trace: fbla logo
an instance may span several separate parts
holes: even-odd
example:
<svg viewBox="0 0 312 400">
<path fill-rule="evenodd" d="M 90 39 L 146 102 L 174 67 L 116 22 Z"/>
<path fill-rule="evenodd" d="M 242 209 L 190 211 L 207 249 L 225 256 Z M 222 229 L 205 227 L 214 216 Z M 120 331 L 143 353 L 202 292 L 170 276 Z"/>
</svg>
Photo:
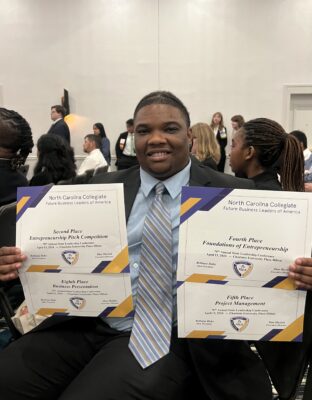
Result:
<svg viewBox="0 0 312 400">
<path fill-rule="evenodd" d="M 73 297 L 69 299 L 71 304 L 77 309 L 80 310 L 86 305 L 86 300 L 84 298 L 80 297 Z"/>
<path fill-rule="evenodd" d="M 66 250 L 62 252 L 62 256 L 65 262 L 69 264 L 69 265 L 73 265 L 77 263 L 79 257 L 79 253 L 77 251 L 71 250 Z"/>
<path fill-rule="evenodd" d="M 245 330 L 247 327 L 249 323 L 249 319 L 245 317 L 241 316 L 236 316 L 238 317 L 232 317 L 230 320 L 230 322 L 232 326 L 237 332 L 241 332 Z"/>
<path fill-rule="evenodd" d="M 243 278 L 250 274 L 253 269 L 253 265 L 251 262 L 242 260 L 244 261 L 234 261 L 233 263 L 233 267 L 234 271 L 239 277 Z"/>
</svg>

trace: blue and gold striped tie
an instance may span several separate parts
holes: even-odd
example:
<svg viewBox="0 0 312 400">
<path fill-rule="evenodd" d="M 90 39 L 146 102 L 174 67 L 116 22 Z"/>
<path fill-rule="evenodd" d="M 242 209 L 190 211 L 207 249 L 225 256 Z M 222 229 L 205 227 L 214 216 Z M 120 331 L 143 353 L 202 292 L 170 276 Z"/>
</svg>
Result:
<svg viewBox="0 0 312 400">
<path fill-rule="evenodd" d="M 163 201 L 162 197 L 165 187 L 160 181 L 155 188 L 156 194 L 150 209 L 145 219 L 142 237 L 141 258 L 139 278 L 134 320 L 129 347 L 142 368 L 146 368 L 157 361 L 169 352 L 170 346 L 172 323 L 172 234 L 171 221 L 169 211 Z"/>
</svg>

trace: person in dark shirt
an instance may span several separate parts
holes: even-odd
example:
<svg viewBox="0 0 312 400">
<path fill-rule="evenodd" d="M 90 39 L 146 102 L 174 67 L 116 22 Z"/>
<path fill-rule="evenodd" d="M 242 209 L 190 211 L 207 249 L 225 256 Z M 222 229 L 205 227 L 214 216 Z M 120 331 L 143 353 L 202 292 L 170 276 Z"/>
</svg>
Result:
<svg viewBox="0 0 312 400">
<path fill-rule="evenodd" d="M 101 138 L 101 145 L 100 149 L 108 165 L 112 164 L 111 163 L 110 143 L 110 141 L 107 136 L 105 130 L 104 126 L 103 124 L 98 122 L 93 125 L 93 131 L 95 135 L 99 135 Z"/>
<path fill-rule="evenodd" d="M 215 112 L 212 117 L 211 123 L 210 126 L 212 129 L 220 146 L 221 156 L 220 160 L 218 164 L 218 169 L 220 172 L 224 172 L 225 165 L 226 159 L 226 148 L 228 141 L 227 130 L 225 126 L 224 125 L 223 116 L 221 112 Z"/>
<path fill-rule="evenodd" d="M 55 135 L 45 134 L 40 137 L 37 143 L 38 157 L 38 161 L 34 170 L 34 175 L 30 182 L 30 186 L 34 186 L 45 185 L 51 183 L 55 184 L 61 180 L 67 180 L 76 176 L 76 167 L 73 149 L 69 146 L 68 142 L 64 140 L 59 136 Z"/>
<path fill-rule="evenodd" d="M 252 179 L 258 189 L 269 190 L 279 190 L 296 191 L 304 191 L 304 164 L 302 152 L 300 145 L 296 138 L 292 135 L 286 133 L 282 126 L 272 120 L 264 118 L 257 118 L 247 122 L 233 135 L 230 162 L 232 171 Z M 278 178 L 278 173 L 280 176 L 280 182 Z"/>
<path fill-rule="evenodd" d="M 197 123 L 191 127 L 192 133 L 192 140 L 193 138 L 191 153 L 204 165 L 208 166 L 213 169 L 217 170 L 217 166 L 221 158 L 220 147 L 215 137 L 214 133 L 208 124 L 204 123 Z"/>
<path fill-rule="evenodd" d="M 51 107 L 51 119 L 53 122 L 50 128 L 47 133 L 49 134 L 53 134 L 57 135 L 61 137 L 69 143 L 70 143 L 70 131 L 68 126 L 64 120 L 65 114 L 66 116 L 66 111 L 64 107 L 60 105 L 55 105 Z"/>
<path fill-rule="evenodd" d="M 138 165 L 138 161 L 136 156 L 136 152 L 134 140 L 135 136 L 134 131 L 134 122 L 132 118 L 126 121 L 127 131 L 120 134 L 118 138 L 115 146 L 116 160 L 116 165 L 118 170 L 127 169 L 135 165 Z"/>
<path fill-rule="evenodd" d="M 15 111 L 4 108 L 0 108 L 0 205 L 8 204 L 16 200 L 16 189 L 20 186 L 29 186 L 26 177 L 18 170 L 25 162 L 29 153 L 32 151 L 33 144 L 32 133 L 31 129 L 27 121 L 19 114 Z"/>
</svg>

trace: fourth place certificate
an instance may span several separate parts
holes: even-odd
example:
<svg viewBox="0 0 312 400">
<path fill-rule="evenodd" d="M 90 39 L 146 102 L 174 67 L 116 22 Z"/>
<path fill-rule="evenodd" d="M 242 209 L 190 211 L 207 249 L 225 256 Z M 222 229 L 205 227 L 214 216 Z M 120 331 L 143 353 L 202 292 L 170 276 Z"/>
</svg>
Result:
<svg viewBox="0 0 312 400">
<path fill-rule="evenodd" d="M 177 277 L 178 283 L 178 316 L 180 337 L 219 337 L 231 339 L 270 340 L 300 340 L 302 334 L 305 293 L 295 289 L 293 282 L 288 277 L 288 267 L 297 257 L 310 256 L 312 239 L 311 224 L 311 217 L 312 196 L 308 193 L 257 191 L 235 189 L 184 187 L 182 193 L 181 218 Z"/>
</svg>

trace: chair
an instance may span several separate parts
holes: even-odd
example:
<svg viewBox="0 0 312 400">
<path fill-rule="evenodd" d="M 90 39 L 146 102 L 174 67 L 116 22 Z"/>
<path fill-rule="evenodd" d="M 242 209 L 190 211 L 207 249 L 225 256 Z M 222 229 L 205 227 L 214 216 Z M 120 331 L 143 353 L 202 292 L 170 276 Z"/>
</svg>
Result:
<svg viewBox="0 0 312 400">
<path fill-rule="evenodd" d="M 0 247 L 7 246 L 15 246 L 16 220 L 16 202 L 0 206 L 0 224 L 1 228 L 0 233 Z"/>
<path fill-rule="evenodd" d="M 17 307 L 22 302 L 24 297 L 21 285 L 18 279 L 8 282 L 0 282 L 0 315 L 5 319 L 6 323 L 10 330 L 14 339 L 20 337 L 20 334 L 15 327 L 11 319 L 14 314 L 13 308 Z M 15 246 L 16 220 L 16 202 L 0 206 L 0 247 L 7 246 Z"/>
<path fill-rule="evenodd" d="M 107 166 L 100 167 L 95 169 L 94 174 L 93 172 L 93 176 L 100 174 L 105 173 L 108 171 L 109 165 L 105 165 Z"/>
<path fill-rule="evenodd" d="M 94 169 L 92 169 L 85 171 L 83 174 L 79 175 L 77 175 L 73 178 L 72 178 L 65 180 L 61 180 L 57 182 L 57 185 L 66 185 L 83 184 L 87 184 L 93 176 L 94 174 Z"/>
</svg>

